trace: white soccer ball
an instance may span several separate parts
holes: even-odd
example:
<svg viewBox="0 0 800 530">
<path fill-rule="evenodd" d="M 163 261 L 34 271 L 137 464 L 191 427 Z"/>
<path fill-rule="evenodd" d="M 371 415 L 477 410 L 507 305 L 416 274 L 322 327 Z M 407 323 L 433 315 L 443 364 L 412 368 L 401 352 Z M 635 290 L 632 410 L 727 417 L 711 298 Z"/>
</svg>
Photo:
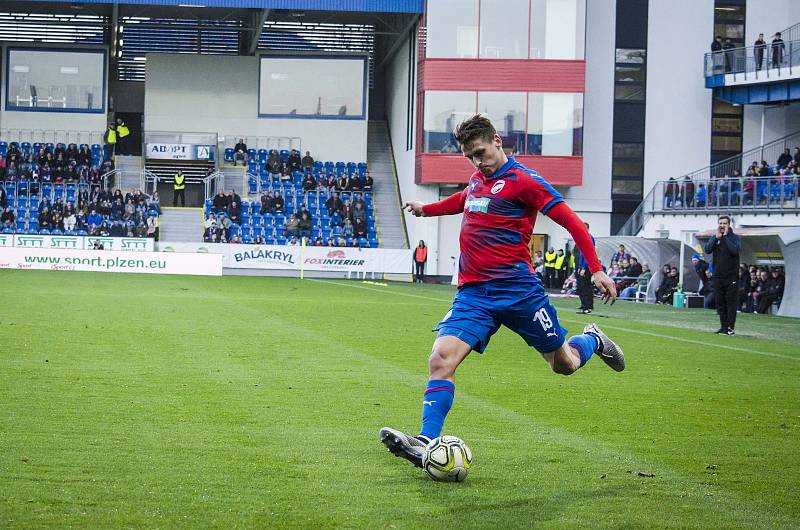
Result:
<svg viewBox="0 0 800 530">
<path fill-rule="evenodd" d="M 422 462 L 423 468 L 430 478 L 436 481 L 460 482 L 466 479 L 473 461 L 473 457 L 470 449 L 464 441 L 454 436 L 446 435 L 433 439 L 428 445 L 423 455 Z"/>
</svg>

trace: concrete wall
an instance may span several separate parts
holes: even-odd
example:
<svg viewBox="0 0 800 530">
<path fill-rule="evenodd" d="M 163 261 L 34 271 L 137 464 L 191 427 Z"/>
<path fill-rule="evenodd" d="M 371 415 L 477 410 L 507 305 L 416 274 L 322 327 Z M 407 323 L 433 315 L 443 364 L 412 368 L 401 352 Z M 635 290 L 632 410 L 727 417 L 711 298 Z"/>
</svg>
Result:
<svg viewBox="0 0 800 530">
<path fill-rule="evenodd" d="M 145 126 L 148 131 L 213 132 L 223 135 L 276 136 L 301 137 L 303 150 L 310 150 L 316 159 L 340 161 L 366 161 L 367 137 L 367 120 L 258 119 L 258 57 L 244 57 L 156 54 L 148 54 L 145 93 Z"/>
<path fill-rule="evenodd" d="M 646 129 L 644 194 L 648 193 L 656 181 L 679 175 L 708 165 L 710 161 L 710 143 L 711 91 L 704 88 L 703 54 L 708 50 L 713 34 L 714 0 L 676 0 L 671 2 L 661 1 L 650 1 L 649 8 Z"/>
</svg>

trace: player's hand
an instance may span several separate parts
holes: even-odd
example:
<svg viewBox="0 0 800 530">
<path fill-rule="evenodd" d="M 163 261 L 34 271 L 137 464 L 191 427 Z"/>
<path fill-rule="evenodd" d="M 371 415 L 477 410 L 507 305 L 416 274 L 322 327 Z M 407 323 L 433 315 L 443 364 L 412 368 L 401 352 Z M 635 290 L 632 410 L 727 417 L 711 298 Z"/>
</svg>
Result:
<svg viewBox="0 0 800 530">
<path fill-rule="evenodd" d="M 600 289 L 603 294 L 602 298 L 604 303 L 605 304 L 609 302 L 613 305 L 617 297 L 616 287 L 614 281 L 604 272 L 601 270 L 592 274 L 592 280 L 596 286 Z"/>
<path fill-rule="evenodd" d="M 403 205 L 403 210 L 408 211 L 417 217 L 424 217 L 423 206 L 425 205 L 419 201 L 411 201 L 407 202 Z"/>
</svg>

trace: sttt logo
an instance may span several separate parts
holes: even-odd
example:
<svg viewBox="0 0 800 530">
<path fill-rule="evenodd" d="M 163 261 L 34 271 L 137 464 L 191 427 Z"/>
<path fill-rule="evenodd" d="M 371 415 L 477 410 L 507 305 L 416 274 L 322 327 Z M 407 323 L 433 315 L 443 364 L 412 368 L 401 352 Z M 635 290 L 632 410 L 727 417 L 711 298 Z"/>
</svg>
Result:
<svg viewBox="0 0 800 530">
<path fill-rule="evenodd" d="M 345 259 L 346 255 L 345 251 L 341 250 L 333 250 L 329 252 L 328 253 L 326 257 L 328 258 L 335 259 Z"/>
<path fill-rule="evenodd" d="M 12 244 L 10 240 L 12 236 L 4 235 L 0 235 L 0 247 L 5 246 L 12 246 Z"/>
<path fill-rule="evenodd" d="M 33 248 L 44 248 L 44 237 L 40 236 L 17 236 L 16 246 L 22 247 Z"/>
<path fill-rule="evenodd" d="M 113 250 L 114 239 L 110 238 L 98 237 L 90 237 L 87 239 L 88 247 L 90 250 L 96 241 L 102 244 L 105 250 Z"/>
<path fill-rule="evenodd" d="M 121 250 L 147 250 L 147 240 L 143 239 L 121 239 Z"/>
<path fill-rule="evenodd" d="M 78 238 L 66 236 L 66 237 L 52 236 L 50 242 L 51 248 L 59 248 L 78 249 Z"/>
</svg>

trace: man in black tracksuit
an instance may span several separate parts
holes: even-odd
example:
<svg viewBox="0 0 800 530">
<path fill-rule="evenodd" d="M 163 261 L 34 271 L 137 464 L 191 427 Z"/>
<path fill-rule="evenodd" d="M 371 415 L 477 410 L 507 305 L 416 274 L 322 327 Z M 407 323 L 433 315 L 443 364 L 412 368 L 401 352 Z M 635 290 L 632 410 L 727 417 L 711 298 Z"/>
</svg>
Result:
<svg viewBox="0 0 800 530">
<path fill-rule="evenodd" d="M 723 334 L 734 335 L 734 331 L 737 309 L 738 294 L 739 258 L 741 245 L 739 236 L 732 231 L 729 216 L 723 215 L 718 218 L 718 227 L 715 236 L 708 241 L 705 247 L 705 253 L 713 255 L 713 273 L 712 280 L 714 284 L 716 303 L 721 325 L 717 333 Z"/>
</svg>

